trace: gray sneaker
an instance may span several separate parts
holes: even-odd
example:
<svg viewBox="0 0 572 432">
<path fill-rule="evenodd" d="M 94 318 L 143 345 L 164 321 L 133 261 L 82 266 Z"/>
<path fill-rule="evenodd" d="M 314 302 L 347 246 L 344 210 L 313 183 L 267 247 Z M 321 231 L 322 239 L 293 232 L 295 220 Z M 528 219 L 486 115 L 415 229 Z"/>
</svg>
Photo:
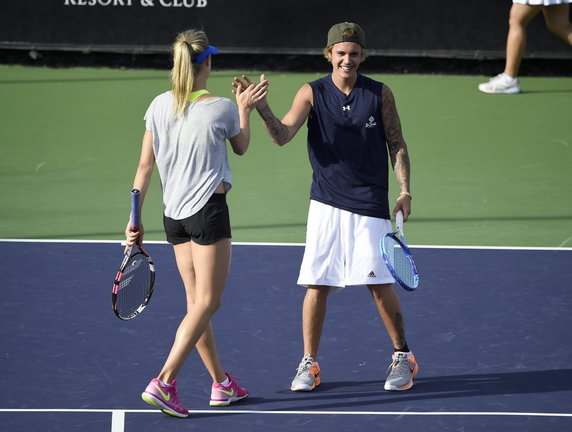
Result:
<svg viewBox="0 0 572 432">
<path fill-rule="evenodd" d="M 503 73 L 491 78 L 488 82 L 479 84 L 478 88 L 482 92 L 492 94 L 516 94 L 521 92 L 518 78 L 512 78 L 508 76 Z"/>
<path fill-rule="evenodd" d="M 390 391 L 401 391 L 409 389 L 413 386 L 413 377 L 418 373 L 418 365 L 413 354 L 414 353 L 395 352 L 392 357 L 392 363 L 387 370 L 392 370 L 385 382 L 384 389 Z"/>
<path fill-rule="evenodd" d="M 313 359 L 309 357 L 304 357 L 298 366 L 296 375 L 293 380 L 291 386 L 291 391 L 311 391 L 320 384 L 320 368 L 317 362 L 313 361 Z"/>
</svg>

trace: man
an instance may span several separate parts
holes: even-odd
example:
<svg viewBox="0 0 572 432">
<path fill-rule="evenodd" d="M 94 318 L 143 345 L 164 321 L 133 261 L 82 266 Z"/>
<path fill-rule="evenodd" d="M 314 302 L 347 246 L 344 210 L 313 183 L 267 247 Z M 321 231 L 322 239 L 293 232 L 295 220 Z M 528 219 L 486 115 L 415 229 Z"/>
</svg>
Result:
<svg viewBox="0 0 572 432">
<path fill-rule="evenodd" d="M 400 189 L 393 213 L 402 210 L 406 221 L 411 209 L 409 157 L 393 95 L 389 87 L 358 73 L 358 68 L 366 56 L 365 34 L 358 24 L 344 22 L 334 25 L 329 31 L 324 55 L 332 65 L 332 74 L 302 86 L 294 98 L 291 108 L 281 121 L 272 113 L 266 98 L 257 104 L 257 109 L 271 138 L 280 146 L 289 142 L 308 119 L 308 148 L 313 174 L 305 251 L 298 282 L 307 288 L 303 306 L 303 325 L 304 355 L 291 386 L 292 391 L 310 391 L 320 384 L 320 368 L 316 358 L 324 321 L 328 293 L 347 286 L 365 285 L 369 288 L 395 349 L 392 359 L 391 372 L 385 383 L 385 390 L 406 390 L 411 388 L 418 366 L 405 338 L 402 312 L 398 298 L 392 286 L 394 280 L 381 259 L 378 245 L 382 235 L 391 230 L 388 196 L 388 152 Z M 247 77 L 243 76 L 244 82 L 235 77 L 234 87 L 253 85 Z"/>
</svg>

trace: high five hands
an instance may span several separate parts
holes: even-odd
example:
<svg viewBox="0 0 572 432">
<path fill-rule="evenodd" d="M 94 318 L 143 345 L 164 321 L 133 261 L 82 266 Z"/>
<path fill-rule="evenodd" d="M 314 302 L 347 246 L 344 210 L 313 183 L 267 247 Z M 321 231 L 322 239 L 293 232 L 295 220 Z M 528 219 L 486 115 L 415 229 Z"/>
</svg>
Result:
<svg viewBox="0 0 572 432">
<path fill-rule="evenodd" d="M 252 81 L 245 75 L 241 75 L 241 78 L 235 77 L 234 76 L 232 85 L 235 89 L 231 90 L 236 97 L 239 104 L 239 98 L 246 98 L 247 105 L 251 105 L 254 101 L 254 105 L 259 106 L 264 103 L 265 103 L 268 90 L 269 83 L 264 74 L 261 74 L 259 83 L 258 84 Z"/>
</svg>

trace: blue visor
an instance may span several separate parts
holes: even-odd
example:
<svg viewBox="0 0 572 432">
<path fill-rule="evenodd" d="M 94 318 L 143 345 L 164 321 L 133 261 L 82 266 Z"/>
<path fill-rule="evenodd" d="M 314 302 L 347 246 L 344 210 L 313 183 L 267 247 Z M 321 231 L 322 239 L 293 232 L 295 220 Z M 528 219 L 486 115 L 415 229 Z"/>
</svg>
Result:
<svg viewBox="0 0 572 432">
<path fill-rule="evenodd" d="M 205 51 L 199 55 L 195 56 L 195 57 L 192 61 L 192 63 L 197 63 L 199 64 L 203 62 L 208 56 L 212 54 L 214 55 L 218 54 L 218 50 L 213 46 L 209 45 Z"/>
</svg>

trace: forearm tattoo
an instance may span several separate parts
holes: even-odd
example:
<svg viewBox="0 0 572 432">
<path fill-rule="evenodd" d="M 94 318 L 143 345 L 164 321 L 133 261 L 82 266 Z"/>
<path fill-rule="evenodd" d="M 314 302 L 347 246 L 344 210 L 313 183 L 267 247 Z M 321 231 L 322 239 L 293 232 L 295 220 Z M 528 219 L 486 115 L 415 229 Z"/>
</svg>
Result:
<svg viewBox="0 0 572 432">
<path fill-rule="evenodd" d="M 382 116 L 384 124 L 384 128 L 390 159 L 398 182 L 402 191 L 409 191 L 410 165 L 407 146 L 403 137 L 400 119 L 397 111 L 393 95 L 387 86 L 383 86 L 382 93 Z"/>
<path fill-rule="evenodd" d="M 288 128 L 274 115 L 269 106 L 265 106 L 265 107 L 258 109 L 260 115 L 269 134 L 274 141 L 280 144 L 287 142 L 288 138 Z"/>
</svg>

